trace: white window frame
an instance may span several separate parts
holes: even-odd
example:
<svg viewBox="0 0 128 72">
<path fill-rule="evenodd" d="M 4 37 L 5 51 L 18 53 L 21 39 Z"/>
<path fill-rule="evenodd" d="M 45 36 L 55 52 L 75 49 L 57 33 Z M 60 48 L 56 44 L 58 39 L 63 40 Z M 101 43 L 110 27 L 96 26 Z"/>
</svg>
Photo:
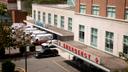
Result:
<svg viewBox="0 0 128 72">
<path fill-rule="evenodd" d="M 125 11 L 125 20 L 128 20 L 128 8 L 126 8 Z"/>
<path fill-rule="evenodd" d="M 33 19 L 37 20 L 36 19 L 36 10 L 33 10 Z"/>
<path fill-rule="evenodd" d="M 41 19 L 41 13 L 42 12 L 38 11 L 38 21 L 42 20 Z"/>
<path fill-rule="evenodd" d="M 85 31 L 85 26 L 83 25 L 79 25 L 79 40 L 80 42 L 84 42 L 85 36 L 85 32 L 84 29 Z M 84 36 L 82 36 L 81 35 L 83 32 L 84 34 Z M 84 38 L 82 39 L 81 37 L 82 37 Z"/>
<path fill-rule="evenodd" d="M 68 30 L 71 31 L 72 31 L 72 18 L 70 17 L 68 17 Z"/>
<path fill-rule="evenodd" d="M 58 22 L 57 18 L 58 18 L 57 14 L 54 14 L 54 24 L 56 27 L 58 23 L 57 20 Z"/>
<path fill-rule="evenodd" d="M 51 24 L 51 13 L 48 13 L 48 23 Z"/>
<path fill-rule="evenodd" d="M 79 9 L 80 13 L 81 14 L 86 14 L 86 5 L 84 4 L 80 4 L 80 9 L 79 7 L 80 11 Z"/>
<path fill-rule="evenodd" d="M 128 37 L 127 35 L 125 35 L 123 36 L 123 53 L 124 53 L 128 55 L 128 48 L 126 49 L 124 48 L 125 45 L 128 46 L 128 39 L 125 39 L 125 36 Z M 125 51 L 124 50 L 125 50 Z M 127 50 L 127 51 L 126 51 Z"/>
<path fill-rule="evenodd" d="M 93 47 L 97 47 L 97 43 L 98 35 L 98 29 L 96 28 L 91 28 L 91 44 Z"/>
<path fill-rule="evenodd" d="M 112 18 L 116 18 L 116 7 L 114 6 L 107 6 L 107 17 Z"/>
<path fill-rule="evenodd" d="M 64 28 L 64 21 L 65 17 L 63 16 L 60 17 L 61 21 L 60 19 L 60 24 L 61 28 Z"/>
<path fill-rule="evenodd" d="M 114 42 L 114 33 L 112 32 L 106 31 L 105 34 L 105 50 L 109 52 L 113 52 Z M 106 46 L 108 43 L 109 47 Z M 111 42 L 112 44 L 112 49 L 111 46 Z M 107 35 L 107 33 L 108 33 L 108 34 Z"/>
<path fill-rule="evenodd" d="M 43 17 L 43 23 L 47 22 L 46 21 L 46 13 L 44 12 L 42 13 Z"/>
<path fill-rule="evenodd" d="M 100 13 L 100 9 L 99 5 L 93 5 L 92 8 L 92 13 L 93 15 L 97 15 L 97 17 Z"/>
</svg>

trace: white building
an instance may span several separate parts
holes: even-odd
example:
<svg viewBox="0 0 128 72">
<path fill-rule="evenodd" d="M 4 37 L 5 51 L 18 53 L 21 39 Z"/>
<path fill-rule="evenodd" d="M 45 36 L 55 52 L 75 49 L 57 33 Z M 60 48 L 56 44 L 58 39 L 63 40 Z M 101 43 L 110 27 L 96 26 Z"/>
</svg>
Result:
<svg viewBox="0 0 128 72">
<path fill-rule="evenodd" d="M 61 5 L 60 4 L 56 5 L 45 5 L 33 4 L 32 7 L 32 19 L 25 20 L 26 23 L 29 24 L 33 24 L 33 25 L 49 32 L 55 34 L 55 38 L 59 40 L 58 44 L 62 49 L 62 50 L 66 51 L 65 57 L 67 57 L 67 59 L 73 59 L 70 57 L 75 56 L 76 56 L 91 64 L 96 66 L 108 72 L 117 70 L 121 70 L 127 67 L 128 65 L 126 62 L 119 58 L 119 53 L 122 53 L 126 56 L 124 57 L 128 57 L 128 48 L 123 51 L 124 47 L 128 45 L 128 21 L 126 20 L 113 19 L 109 18 L 92 15 L 83 15 L 85 14 L 80 15 L 76 12 L 75 11 L 74 7 L 65 4 Z"/>
</svg>

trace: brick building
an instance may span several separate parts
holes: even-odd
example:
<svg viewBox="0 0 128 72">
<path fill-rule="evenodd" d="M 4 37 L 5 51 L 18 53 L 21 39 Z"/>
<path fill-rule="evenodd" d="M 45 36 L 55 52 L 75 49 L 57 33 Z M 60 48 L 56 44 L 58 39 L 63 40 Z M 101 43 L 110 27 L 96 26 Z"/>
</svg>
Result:
<svg viewBox="0 0 128 72">
<path fill-rule="evenodd" d="M 73 2 L 72 5 L 63 4 L 51 5 L 33 4 L 32 7 L 32 18 L 24 21 L 28 24 L 31 24 L 37 27 L 47 31 L 54 34 L 54 38 L 58 40 L 59 40 L 57 44 L 63 51 L 63 57 L 70 60 L 75 56 L 83 60 L 88 63 L 97 67 L 105 71 L 106 72 L 112 72 L 117 71 L 126 72 L 125 70 L 128 66 L 128 65 L 124 60 L 120 59 L 123 58 L 127 59 L 128 57 L 128 0 L 67 0 L 70 2 L 68 3 Z M 42 24 L 43 25 L 39 25 L 38 23 Z"/>
<path fill-rule="evenodd" d="M 23 24 L 23 20 L 25 20 L 27 15 L 26 8 L 24 6 L 24 2 L 26 1 L 22 0 L 0 0 L 0 3 L 4 3 L 7 7 L 7 9 L 12 18 L 12 22 L 15 23 L 21 23 L 22 22 Z"/>
<path fill-rule="evenodd" d="M 128 7 L 127 9 L 128 5 L 128 0 L 99 0 L 101 1 L 97 0 L 77 0 L 76 3 L 76 7 L 75 5 L 76 9 L 75 12 L 80 13 L 80 8 L 82 8 L 82 7 L 86 10 L 85 13 L 86 14 L 96 15 L 104 17 L 108 17 L 118 19 L 124 19 L 122 20 L 127 19 L 128 19 L 127 12 L 128 14 Z"/>
</svg>

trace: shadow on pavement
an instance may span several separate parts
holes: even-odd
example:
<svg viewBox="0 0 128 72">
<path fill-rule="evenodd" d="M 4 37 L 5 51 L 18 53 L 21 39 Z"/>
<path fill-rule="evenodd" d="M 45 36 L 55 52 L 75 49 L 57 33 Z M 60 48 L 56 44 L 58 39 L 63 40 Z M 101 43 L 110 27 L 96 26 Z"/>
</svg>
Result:
<svg viewBox="0 0 128 72">
<path fill-rule="evenodd" d="M 25 55 L 18 53 L 15 53 L 11 54 L 6 54 L 4 57 L 0 58 L 0 62 L 1 62 L 6 59 L 17 60 L 24 59 L 25 57 Z M 31 57 L 33 55 L 27 54 L 27 58 Z"/>
<path fill-rule="evenodd" d="M 69 60 L 68 60 L 64 61 L 64 62 L 71 66 L 75 68 L 81 72 L 105 72 L 105 71 L 94 66 L 90 64 L 86 63 L 86 64 L 73 61 Z"/>
<path fill-rule="evenodd" d="M 76 69 L 81 72 L 84 72 L 82 71 L 81 71 L 80 67 L 72 61 L 68 60 L 65 60 L 64 62 Z"/>
</svg>

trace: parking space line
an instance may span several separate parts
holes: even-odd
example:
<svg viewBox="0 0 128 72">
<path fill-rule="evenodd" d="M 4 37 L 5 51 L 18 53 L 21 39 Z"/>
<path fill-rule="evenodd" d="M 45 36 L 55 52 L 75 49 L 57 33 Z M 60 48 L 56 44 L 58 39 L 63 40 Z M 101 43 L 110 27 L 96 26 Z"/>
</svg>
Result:
<svg viewBox="0 0 128 72">
<path fill-rule="evenodd" d="M 64 71 L 69 72 L 71 72 L 65 68 L 61 65 L 55 61 L 53 59 L 53 63 L 54 63 L 64 70 Z"/>
</svg>

